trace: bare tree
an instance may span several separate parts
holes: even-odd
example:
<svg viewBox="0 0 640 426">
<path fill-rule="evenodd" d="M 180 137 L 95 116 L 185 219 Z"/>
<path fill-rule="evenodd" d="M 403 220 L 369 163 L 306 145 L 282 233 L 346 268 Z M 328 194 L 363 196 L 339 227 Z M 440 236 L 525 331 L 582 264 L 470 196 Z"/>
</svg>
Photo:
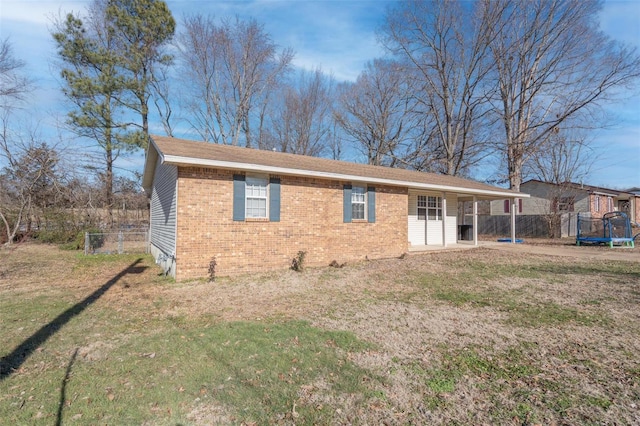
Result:
<svg viewBox="0 0 640 426">
<path fill-rule="evenodd" d="M 264 123 L 264 106 L 272 88 L 290 69 L 293 53 L 289 48 L 279 51 L 262 26 L 254 20 L 243 21 L 237 17 L 234 21 L 222 20 L 220 25 L 216 25 L 211 17 L 197 15 L 184 20 L 185 31 L 178 37 L 180 53 L 189 87 L 187 106 L 193 117 L 191 124 L 204 140 L 219 143 L 237 145 L 242 143 L 248 147 L 252 146 L 255 131 L 252 127 L 252 114 L 258 113 L 258 128 Z"/>
<path fill-rule="evenodd" d="M 18 59 L 14 56 L 12 47 L 9 39 L 0 40 L 0 107 L 6 107 L 9 100 L 20 100 L 25 94 L 31 90 L 31 83 L 29 79 L 20 72 L 24 66 L 24 62 Z"/>
<path fill-rule="evenodd" d="M 629 49 L 608 39 L 597 27 L 597 16 L 602 4 L 596 0 L 483 0 L 479 4 L 487 22 L 496 22 L 491 28 L 490 44 L 496 92 L 492 107 L 504 128 L 504 141 L 500 148 L 507 161 L 510 189 L 519 190 L 525 163 L 541 149 L 559 126 L 567 127 L 570 122 L 583 124 L 590 120 L 595 109 L 614 95 L 618 89 L 632 86 L 640 74 L 640 58 L 634 49 Z"/>
<path fill-rule="evenodd" d="M 282 90 L 281 104 L 277 104 L 272 110 L 270 124 L 270 144 L 264 148 L 275 148 L 280 151 L 313 156 L 319 156 L 324 153 L 330 140 L 332 140 L 332 109 L 333 83 L 332 79 L 325 76 L 319 68 L 312 72 L 302 71 L 299 80 Z"/>
<path fill-rule="evenodd" d="M 150 83 L 152 88 L 154 104 L 158 113 L 159 119 L 167 136 L 174 137 L 173 124 L 173 110 L 171 98 L 171 86 L 169 82 L 169 67 L 161 64 L 156 70 Z"/>
<path fill-rule="evenodd" d="M 389 10 L 380 36 L 384 46 L 406 64 L 413 81 L 413 92 L 417 102 L 415 113 L 420 114 L 424 118 L 423 141 L 419 141 L 412 154 L 414 164 L 418 159 L 422 167 L 450 175 L 461 174 L 478 161 L 485 150 L 486 142 L 481 133 L 486 124 L 486 97 L 481 89 L 491 67 L 485 59 L 489 55 L 490 29 L 493 23 L 487 20 L 490 15 L 475 15 L 471 7 L 456 0 L 413 1 L 401 2 L 396 8 Z"/>
<path fill-rule="evenodd" d="M 538 211 L 546 221 L 550 238 L 561 237 L 561 226 L 563 215 L 573 212 L 577 193 L 576 188 L 576 183 L 581 182 L 588 176 L 592 163 L 592 155 L 583 132 L 574 130 L 564 131 L 558 129 L 550 135 L 543 148 L 536 151 L 523 168 L 524 175 L 549 184 L 544 204 L 537 207 Z"/>
<path fill-rule="evenodd" d="M 575 130 L 562 131 L 560 129 L 552 133 L 542 149 L 536 151 L 525 165 L 524 170 L 525 176 L 529 176 L 541 181 L 558 184 L 583 181 L 589 174 L 593 161 L 592 153 L 583 131 Z"/>
<path fill-rule="evenodd" d="M 413 104 L 407 92 L 406 76 L 397 62 L 381 59 L 377 59 L 368 64 L 355 83 L 343 83 L 339 88 L 338 102 L 334 115 L 335 119 L 352 143 L 366 156 L 368 164 L 394 166 L 402 163 L 402 151 L 413 127 L 411 111 Z"/>
<path fill-rule="evenodd" d="M 0 159 L 4 165 L 0 171 L 0 220 L 3 225 L 8 245 L 12 243 L 21 229 L 28 234 L 31 230 L 32 219 L 35 217 L 34 208 L 46 208 L 56 203 L 60 194 L 61 182 L 58 167 L 59 157 L 55 148 L 39 140 L 32 134 L 25 138 L 11 130 L 9 125 L 11 121 L 9 111 L 5 110 L 0 119 Z"/>
</svg>

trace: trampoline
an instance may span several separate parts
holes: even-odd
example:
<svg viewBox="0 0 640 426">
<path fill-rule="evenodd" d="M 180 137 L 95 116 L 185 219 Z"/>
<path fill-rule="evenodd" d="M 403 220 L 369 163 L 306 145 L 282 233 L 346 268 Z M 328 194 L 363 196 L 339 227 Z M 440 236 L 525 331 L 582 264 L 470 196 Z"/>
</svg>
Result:
<svg viewBox="0 0 640 426">
<path fill-rule="evenodd" d="M 634 248 L 634 238 L 632 234 L 630 221 L 627 215 L 623 212 L 607 212 L 600 218 L 596 218 L 579 214 L 577 220 L 577 228 L 576 245 L 593 244 L 606 244 L 613 248 L 614 246 Z"/>
</svg>

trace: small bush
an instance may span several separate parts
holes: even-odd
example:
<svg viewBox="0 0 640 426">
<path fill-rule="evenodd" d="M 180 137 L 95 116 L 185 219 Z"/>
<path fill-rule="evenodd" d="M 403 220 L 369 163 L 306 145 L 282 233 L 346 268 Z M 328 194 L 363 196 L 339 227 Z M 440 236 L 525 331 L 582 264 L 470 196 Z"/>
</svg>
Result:
<svg viewBox="0 0 640 426">
<path fill-rule="evenodd" d="M 58 244 L 65 244 L 70 242 L 74 240 L 75 233 L 73 230 L 57 229 L 47 229 L 45 230 L 41 230 L 34 232 L 34 238 L 41 242 L 45 243 Z"/>
<path fill-rule="evenodd" d="M 213 257 L 209 263 L 208 272 L 209 277 L 209 281 L 211 282 L 215 281 L 216 268 L 217 264 L 215 257 Z"/>
<path fill-rule="evenodd" d="M 291 266 L 291 269 L 297 272 L 301 272 L 304 270 L 304 266 L 306 254 L 306 251 L 298 251 L 297 255 L 293 258 Z"/>
</svg>

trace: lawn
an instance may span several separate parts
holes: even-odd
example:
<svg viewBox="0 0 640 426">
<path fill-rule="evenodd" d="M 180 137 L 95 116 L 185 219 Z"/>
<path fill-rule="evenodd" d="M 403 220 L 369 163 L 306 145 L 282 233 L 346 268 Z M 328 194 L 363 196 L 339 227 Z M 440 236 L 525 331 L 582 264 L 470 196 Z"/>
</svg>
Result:
<svg viewBox="0 0 640 426">
<path fill-rule="evenodd" d="M 144 424 L 148 425 L 263 424 L 629 424 L 640 424 L 640 258 L 629 261 L 572 256 L 556 256 L 480 248 L 459 252 L 430 253 L 349 265 L 342 268 L 308 268 L 303 272 L 286 271 L 207 281 L 177 283 L 162 276 L 160 270 L 147 255 L 98 255 L 90 257 L 44 245 L 24 244 L 12 249 L 0 248 L 0 357 L 0 419 L 6 424 Z"/>
</svg>

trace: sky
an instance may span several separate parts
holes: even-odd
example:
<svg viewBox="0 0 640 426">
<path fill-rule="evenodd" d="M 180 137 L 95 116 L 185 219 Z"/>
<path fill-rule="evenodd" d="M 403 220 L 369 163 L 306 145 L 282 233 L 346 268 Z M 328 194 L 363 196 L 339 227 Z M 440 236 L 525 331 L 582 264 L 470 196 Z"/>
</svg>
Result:
<svg viewBox="0 0 640 426">
<path fill-rule="evenodd" d="M 198 13 L 219 18 L 229 17 L 254 18 L 261 23 L 279 46 L 292 48 L 295 53 L 294 66 L 310 70 L 319 67 L 338 81 L 354 81 L 367 62 L 384 55 L 383 49 L 377 44 L 375 32 L 392 0 L 257 0 L 242 1 L 169 0 L 167 4 L 178 24 L 178 32 L 183 17 Z M 50 34 L 54 18 L 69 12 L 84 13 L 90 0 L 75 1 L 35 0 L 0 0 L 0 39 L 11 39 L 15 56 L 26 63 L 25 72 L 34 79 L 37 89 L 28 101 L 28 119 L 45 137 L 59 137 L 58 123 L 64 121 L 66 112 L 56 66 L 55 47 Z M 621 102 L 607 107 L 610 123 L 607 129 L 590 133 L 592 147 L 591 172 L 584 183 L 603 187 L 621 189 L 640 186 L 640 89 Z M 640 0 L 611 0 L 605 2 L 600 18 L 601 29 L 614 38 L 640 50 Z M 120 168 L 142 170 L 143 153 L 119 160 Z M 161 126 L 152 124 L 152 132 L 163 133 Z"/>
</svg>

